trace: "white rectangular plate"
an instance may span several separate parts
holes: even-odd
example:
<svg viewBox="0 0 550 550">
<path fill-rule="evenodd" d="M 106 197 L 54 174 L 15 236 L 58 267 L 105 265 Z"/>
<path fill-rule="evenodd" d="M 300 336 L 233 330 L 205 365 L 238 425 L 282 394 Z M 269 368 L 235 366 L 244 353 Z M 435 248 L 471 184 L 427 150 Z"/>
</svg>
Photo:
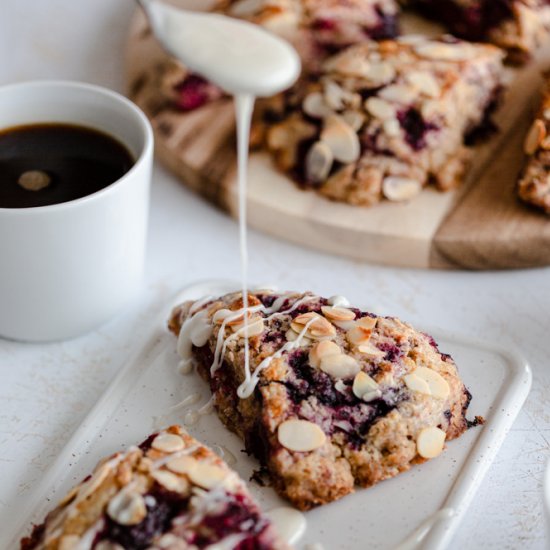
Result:
<svg viewBox="0 0 550 550">
<path fill-rule="evenodd" d="M 425 538 L 422 548 L 432 550 L 446 547 L 529 392 L 531 377 L 529 366 L 514 353 L 489 345 L 431 331 L 442 350 L 452 355 L 459 367 L 462 378 L 474 396 L 468 416 L 481 415 L 488 421 L 484 426 L 471 429 L 459 439 L 448 443 L 448 448 L 441 456 L 394 478 L 307 513 L 307 531 L 296 547 L 301 548 L 310 543 L 321 543 L 326 550 L 392 549 L 441 507 L 451 507 L 455 512 L 451 518 L 439 521 Z M 186 299 L 196 299 L 207 294 L 222 294 L 237 287 L 233 282 L 207 282 L 188 287 L 166 307 L 151 329 L 150 337 L 134 354 L 77 430 L 30 497 L 19 507 L 12 508 L 1 523 L 4 527 L 0 533 L 0 548 L 18 548 L 18 538 L 29 532 L 31 523 L 39 522 L 68 489 L 87 475 L 100 458 L 144 440 L 149 433 L 172 423 L 183 423 L 185 413 L 206 403 L 210 396 L 207 386 L 196 374 L 182 375 L 177 372 L 176 338 L 165 329 L 171 307 Z M 238 459 L 234 467 L 246 481 L 259 464 L 244 453 L 241 441 L 223 427 L 215 414 L 201 416 L 197 423 L 188 427 L 190 433 L 208 445 L 223 445 Z M 272 489 L 250 482 L 251 490 L 265 510 L 284 504 Z M 186 407 L 174 407 L 187 396 L 199 392 L 202 397 L 200 403 Z"/>
</svg>

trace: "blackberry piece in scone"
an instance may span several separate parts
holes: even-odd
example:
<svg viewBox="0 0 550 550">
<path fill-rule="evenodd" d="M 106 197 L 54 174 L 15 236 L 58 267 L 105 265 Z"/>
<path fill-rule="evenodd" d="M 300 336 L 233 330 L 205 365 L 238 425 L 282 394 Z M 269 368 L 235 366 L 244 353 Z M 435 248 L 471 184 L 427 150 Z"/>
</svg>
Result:
<svg viewBox="0 0 550 550">
<path fill-rule="evenodd" d="M 431 181 L 441 190 L 451 189 L 462 182 L 470 155 L 464 143 L 476 128 L 487 123 L 488 114 L 494 107 L 501 89 L 503 51 L 491 45 L 473 44 L 448 37 L 435 39 L 412 35 L 390 41 L 372 42 L 356 45 L 328 59 L 319 78 L 302 81 L 291 91 L 272 100 L 272 106 L 265 108 L 264 125 L 259 122 L 266 147 L 273 156 L 277 166 L 303 187 L 312 188 L 328 198 L 360 205 L 372 205 L 384 198 L 395 201 L 410 199 Z"/>
<path fill-rule="evenodd" d="M 524 62 L 543 40 L 547 39 L 550 32 L 550 3 L 546 0 L 401 0 L 403 4 L 412 6 L 427 17 L 444 23 L 453 34 L 465 39 L 477 41 L 489 41 L 507 50 L 512 62 Z"/>
<path fill-rule="evenodd" d="M 527 157 L 525 166 L 520 176 L 518 184 L 518 195 L 525 202 L 543 210 L 546 214 L 550 215 L 550 74 L 547 74 L 542 103 L 525 139 L 524 150 Z"/>
<path fill-rule="evenodd" d="M 347 0 L 343 3 L 339 0 L 217 0 L 211 11 L 246 20 L 259 25 L 289 41 L 299 53 L 306 74 L 318 70 L 322 60 L 335 51 L 352 44 L 370 39 L 381 39 L 394 37 L 397 33 L 398 8 L 395 0 Z M 223 92 L 218 88 L 176 62 L 169 62 L 159 67 L 157 87 L 175 108 L 184 111 L 191 111 L 222 96 Z"/>
<path fill-rule="evenodd" d="M 21 540 L 21 550 L 64 550 L 79 549 L 110 550 L 131 550 L 227 548 L 243 550 L 289 550 L 288 546 L 278 536 L 269 520 L 263 515 L 249 493 L 243 481 L 212 451 L 198 442 L 178 426 L 173 426 L 150 436 L 140 445 L 114 455 L 100 462 L 94 472 L 73 489 L 46 518 L 43 524 L 35 527 L 31 535 Z"/>
<path fill-rule="evenodd" d="M 450 356 L 441 352 L 431 337 L 394 318 L 377 316 L 350 306 L 341 300 L 327 299 L 308 293 L 273 294 L 267 291 L 249 293 L 248 327 L 249 339 L 249 371 L 245 362 L 243 295 L 234 293 L 217 298 L 185 303 L 175 308 L 169 322 L 169 329 L 178 336 L 178 350 L 184 361 L 194 361 L 200 375 L 209 382 L 216 411 L 226 426 L 241 437 L 248 452 L 254 454 L 268 473 L 275 489 L 301 510 L 336 500 L 354 491 L 354 485 L 368 487 L 409 469 L 412 465 L 439 456 L 447 441 L 460 436 L 468 426 L 465 416 L 471 396 L 459 377 L 456 365 Z"/>
</svg>

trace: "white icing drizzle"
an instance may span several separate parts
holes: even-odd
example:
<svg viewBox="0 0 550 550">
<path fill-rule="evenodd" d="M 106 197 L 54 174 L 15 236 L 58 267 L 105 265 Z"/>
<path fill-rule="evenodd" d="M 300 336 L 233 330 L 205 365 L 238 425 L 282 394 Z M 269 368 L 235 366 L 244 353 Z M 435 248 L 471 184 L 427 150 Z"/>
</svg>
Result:
<svg viewBox="0 0 550 550">
<path fill-rule="evenodd" d="M 328 299 L 329 306 L 330 305 L 334 307 L 349 307 L 350 303 L 346 297 L 340 295 L 336 295 L 331 297 Z"/>
<path fill-rule="evenodd" d="M 200 448 L 200 444 L 195 444 L 191 446 L 169 454 L 155 461 L 151 465 L 151 470 L 153 471 L 158 469 L 162 467 L 172 460 L 179 457 L 191 454 Z"/>
<path fill-rule="evenodd" d="M 308 321 L 295 340 L 291 342 L 286 342 L 278 351 L 262 360 L 250 377 L 242 382 L 237 389 L 237 395 L 242 399 L 250 397 L 259 381 L 259 378 L 261 371 L 268 367 L 274 359 L 281 357 L 283 353 L 299 347 L 301 342 L 309 327 L 312 323 L 316 321 L 316 317 L 314 317 Z"/>
<path fill-rule="evenodd" d="M 427 519 L 414 531 L 395 548 L 395 550 L 414 550 L 418 549 L 435 524 L 442 520 L 451 518 L 456 514 L 455 510 L 451 508 L 442 508 Z"/>
<path fill-rule="evenodd" d="M 220 310 L 216 311 L 217 321 L 222 320 L 217 336 L 213 362 L 210 368 L 211 377 L 221 367 L 228 344 L 242 336 L 242 329 L 225 337 L 227 323 L 231 322 L 243 317 L 244 323 L 245 353 L 245 378 L 237 391 L 238 396 L 243 399 L 250 396 L 258 383 L 260 372 L 269 366 L 274 359 L 279 357 L 285 352 L 299 347 L 312 319 L 293 342 L 287 342 L 276 352 L 262 361 L 252 373 L 250 369 L 248 351 L 247 324 L 248 316 L 257 312 L 261 312 L 265 314 L 264 323 L 278 316 L 288 315 L 303 304 L 316 299 L 315 295 L 306 295 L 298 299 L 288 308 L 281 312 L 281 308 L 286 301 L 297 294 L 287 293 L 277 298 L 269 308 L 260 304 L 252 307 L 244 307 L 236 311 Z M 200 308 L 213 298 L 207 297 L 193 304 L 190 310 L 190 315 L 182 325 L 178 339 L 178 352 L 185 364 L 192 361 L 192 345 L 199 346 L 202 341 L 204 345 L 213 332 L 213 325 L 208 318 L 206 309 L 200 311 Z M 184 422 L 188 425 L 194 424 L 198 420 L 198 416 L 192 412 L 187 414 Z"/>
<path fill-rule="evenodd" d="M 289 544 L 295 544 L 303 535 L 306 529 L 307 525 L 306 519 L 304 515 L 296 509 L 284 506 L 286 507 L 282 507 L 276 508 L 266 513 L 267 517 L 270 519 L 279 535 Z"/>
</svg>

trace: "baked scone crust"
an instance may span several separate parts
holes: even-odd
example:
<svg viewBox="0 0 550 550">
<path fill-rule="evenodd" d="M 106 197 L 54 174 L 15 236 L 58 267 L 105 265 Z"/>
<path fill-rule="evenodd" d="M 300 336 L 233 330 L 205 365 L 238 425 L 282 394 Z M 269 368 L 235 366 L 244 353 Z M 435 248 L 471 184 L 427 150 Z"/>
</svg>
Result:
<svg viewBox="0 0 550 550">
<path fill-rule="evenodd" d="M 305 78 L 292 90 L 273 99 L 256 118 L 255 137 L 260 136 L 279 169 L 285 172 L 302 187 L 312 189 L 333 200 L 368 206 L 385 199 L 396 201 L 412 199 L 427 183 L 434 183 L 439 190 L 452 189 L 461 183 L 469 162 L 469 152 L 465 145 L 474 130 L 487 122 L 487 116 L 495 106 L 501 89 L 503 52 L 494 46 L 468 43 L 448 37 L 433 38 L 411 35 L 393 40 L 357 44 L 324 61 L 322 74 L 310 79 Z"/>
<path fill-rule="evenodd" d="M 328 300 L 309 293 L 291 293 L 284 296 L 278 314 L 268 312 L 279 295 L 258 292 L 249 294 L 249 302 L 254 310 L 251 318 L 250 363 L 253 372 L 263 360 L 257 386 L 249 396 L 238 397 L 239 386 L 245 382 L 244 351 L 241 324 L 221 327 L 220 320 L 229 312 L 243 313 L 240 293 L 226 295 L 196 307 L 190 301 L 176 308 L 169 322 L 169 329 L 176 334 L 184 333 L 198 311 L 213 331 L 204 346 L 192 346 L 192 357 L 201 376 L 209 382 L 217 413 L 226 426 L 241 437 L 248 452 L 254 454 L 268 472 L 274 488 L 297 507 L 304 510 L 336 500 L 353 491 L 355 485 L 367 487 L 407 470 L 413 465 L 439 453 L 445 441 L 461 436 L 468 424 L 465 416 L 471 396 L 460 379 L 454 361 L 440 351 L 431 337 L 394 318 L 378 317 L 351 307 L 331 307 Z M 433 453 L 423 450 L 424 438 L 430 434 L 440 438 L 440 448 Z M 313 323 L 295 349 L 288 342 L 297 342 L 300 328 L 308 318 Z M 294 436 L 297 428 L 298 441 L 313 438 L 312 448 L 297 451 Z M 324 348 L 337 349 L 338 360 L 318 358 Z M 437 380 L 432 393 L 417 378 L 427 376 Z M 356 387 L 358 376 L 369 388 L 364 395 Z M 223 358 L 215 345 L 227 338 Z M 334 320 L 335 316 L 346 317 L 346 321 Z M 273 360 L 264 361 L 278 352 Z"/>
<path fill-rule="evenodd" d="M 67 550 L 92 547 L 96 550 L 150 549 L 197 550 L 219 544 L 228 544 L 234 549 L 290 550 L 278 536 L 269 520 L 261 513 L 242 480 L 212 451 L 198 442 L 179 426 L 171 426 L 165 430 L 151 435 L 140 445 L 114 455 L 100 462 L 92 474 L 71 490 L 40 526 L 35 527 L 31 535 L 21 540 L 21 550 Z"/>
<path fill-rule="evenodd" d="M 518 194 L 521 200 L 541 210 L 550 216 L 550 73 L 547 73 L 541 104 L 536 116 L 525 138 L 524 149 L 526 156 L 525 166 L 518 181 Z"/>
</svg>

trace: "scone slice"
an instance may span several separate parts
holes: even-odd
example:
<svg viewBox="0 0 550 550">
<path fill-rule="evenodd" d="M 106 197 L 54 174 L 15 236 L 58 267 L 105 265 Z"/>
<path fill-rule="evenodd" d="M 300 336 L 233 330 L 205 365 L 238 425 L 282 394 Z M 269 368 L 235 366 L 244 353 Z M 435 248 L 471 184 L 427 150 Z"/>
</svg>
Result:
<svg viewBox="0 0 550 550">
<path fill-rule="evenodd" d="M 353 491 L 355 485 L 369 486 L 409 469 L 411 465 L 439 455 L 446 441 L 461 435 L 467 427 L 465 415 L 471 396 L 460 379 L 453 359 L 440 352 L 432 338 L 393 318 L 379 317 L 309 293 L 274 294 L 258 292 L 249 295 L 250 377 L 245 371 L 242 299 L 238 292 L 204 302 L 186 303 L 175 309 L 169 323 L 170 328 L 178 337 L 178 348 L 185 361 L 192 360 L 203 378 L 209 382 L 218 415 L 228 428 L 241 436 L 247 451 L 255 455 L 267 471 L 276 490 L 300 509 L 306 509 L 335 500 Z"/>
<path fill-rule="evenodd" d="M 219 0 L 212 6 L 212 11 L 245 20 L 258 25 L 290 42 L 296 49 L 301 58 L 304 72 L 308 74 L 319 70 L 321 61 L 336 51 L 346 46 L 371 39 L 378 40 L 395 37 L 398 32 L 398 8 L 395 0 L 348 0 L 344 2 L 337 0 Z M 160 66 L 156 78 L 156 87 L 167 101 L 178 110 L 186 112 L 194 110 L 220 98 L 224 95 L 223 91 L 196 74 L 189 71 L 182 65 L 172 60 Z"/>
<path fill-rule="evenodd" d="M 110 550 L 234 548 L 243 550 L 254 549 L 278 549 L 285 550 L 289 548 L 278 536 L 270 522 L 261 512 L 241 479 L 212 451 L 198 442 L 177 425 L 151 435 L 140 445 L 114 455 L 100 462 L 92 474 L 71 490 L 59 504 L 46 518 L 43 524 L 35 527 L 31 535 L 20 542 L 22 550 L 40 549 L 57 550 L 83 549 Z"/>
<path fill-rule="evenodd" d="M 332 199 L 360 205 L 371 205 L 385 198 L 392 201 L 407 201 L 415 196 L 431 181 L 441 190 L 449 190 L 462 182 L 468 163 L 468 151 L 464 144 L 475 129 L 487 122 L 487 115 L 494 108 L 501 86 L 503 52 L 490 45 L 472 44 L 447 37 L 434 39 L 418 36 L 406 36 L 397 40 L 366 43 L 350 47 L 325 62 L 320 77 L 301 83 L 292 91 L 274 101 L 264 114 L 264 140 L 278 167 L 305 188 L 311 188 Z"/>
<path fill-rule="evenodd" d="M 520 199 L 550 215 L 550 74 L 547 74 L 544 92 L 540 108 L 525 138 L 524 149 L 526 156 L 525 166 L 520 176 L 518 184 L 518 192 Z"/>
<path fill-rule="evenodd" d="M 546 0 L 509 0 L 505 1 L 487 0 L 402 0 L 403 4 L 412 6 L 428 17 L 441 22 L 447 26 L 452 33 L 464 39 L 478 41 L 489 41 L 508 51 L 511 61 L 522 62 L 529 58 L 535 49 L 544 41 L 548 39 L 550 30 L 550 6 Z"/>
</svg>

